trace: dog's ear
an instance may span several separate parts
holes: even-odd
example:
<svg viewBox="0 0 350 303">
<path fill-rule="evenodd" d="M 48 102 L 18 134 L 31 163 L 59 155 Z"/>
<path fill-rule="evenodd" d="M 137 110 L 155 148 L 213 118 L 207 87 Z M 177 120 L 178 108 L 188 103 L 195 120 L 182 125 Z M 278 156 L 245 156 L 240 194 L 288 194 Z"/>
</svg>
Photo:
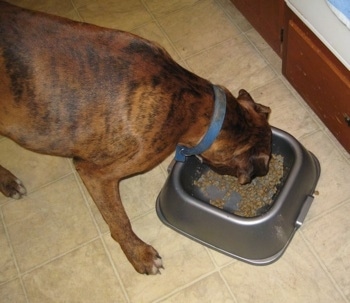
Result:
<svg viewBox="0 0 350 303">
<path fill-rule="evenodd" d="M 256 112 L 260 113 L 264 115 L 265 115 L 266 119 L 270 118 L 269 117 L 269 113 L 270 115 L 271 111 L 270 107 L 268 107 L 264 105 L 257 103 L 255 103 L 254 110 L 255 108 Z"/>
<path fill-rule="evenodd" d="M 246 99 L 247 101 L 251 101 L 255 102 L 254 101 L 250 95 L 246 90 L 242 89 L 240 89 L 238 94 L 238 98 Z"/>
<path fill-rule="evenodd" d="M 268 107 L 258 103 L 256 103 L 249 93 L 245 90 L 240 88 L 238 96 L 238 101 L 241 101 L 240 104 L 246 107 L 248 106 L 253 108 L 257 113 L 262 114 L 268 119 L 269 114 L 271 113 L 271 109 Z"/>
</svg>

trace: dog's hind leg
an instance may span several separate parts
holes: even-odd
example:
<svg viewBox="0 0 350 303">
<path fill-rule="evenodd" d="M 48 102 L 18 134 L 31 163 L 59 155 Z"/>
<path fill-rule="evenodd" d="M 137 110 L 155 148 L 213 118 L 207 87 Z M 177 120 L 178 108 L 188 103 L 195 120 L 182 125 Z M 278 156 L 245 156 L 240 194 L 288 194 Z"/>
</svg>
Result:
<svg viewBox="0 0 350 303">
<path fill-rule="evenodd" d="M 19 199 L 24 195 L 26 194 L 26 190 L 22 182 L 9 171 L 3 167 L 1 165 L 0 168 L 0 190 L 6 197 L 10 197 L 15 199 Z"/>
<path fill-rule="evenodd" d="M 92 164 L 82 161 L 75 161 L 75 166 L 98 208 L 109 227 L 112 238 L 119 243 L 124 253 L 137 272 L 144 274 L 155 274 L 160 273 L 160 268 L 163 268 L 161 258 L 156 250 L 151 246 L 145 243 L 136 236 L 133 231 L 129 220 L 121 201 L 119 190 L 119 180 L 115 173 L 117 169 L 115 166 L 99 168 Z"/>
</svg>

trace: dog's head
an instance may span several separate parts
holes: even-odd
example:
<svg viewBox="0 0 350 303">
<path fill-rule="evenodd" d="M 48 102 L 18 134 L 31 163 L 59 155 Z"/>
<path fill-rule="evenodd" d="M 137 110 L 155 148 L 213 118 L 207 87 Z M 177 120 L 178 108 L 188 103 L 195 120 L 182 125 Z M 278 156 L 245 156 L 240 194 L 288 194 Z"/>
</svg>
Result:
<svg viewBox="0 0 350 303">
<path fill-rule="evenodd" d="M 270 112 L 270 108 L 255 102 L 246 90 L 240 90 L 237 100 L 226 90 L 227 104 L 226 117 L 221 132 L 210 148 L 202 154 L 203 161 L 207 164 L 215 171 L 221 174 L 232 175 L 238 178 L 238 182 L 241 184 L 249 183 L 255 176 L 264 176 L 268 171 L 268 167 L 271 154 L 271 147 L 272 135 L 271 128 L 268 123 L 268 117 Z"/>
</svg>

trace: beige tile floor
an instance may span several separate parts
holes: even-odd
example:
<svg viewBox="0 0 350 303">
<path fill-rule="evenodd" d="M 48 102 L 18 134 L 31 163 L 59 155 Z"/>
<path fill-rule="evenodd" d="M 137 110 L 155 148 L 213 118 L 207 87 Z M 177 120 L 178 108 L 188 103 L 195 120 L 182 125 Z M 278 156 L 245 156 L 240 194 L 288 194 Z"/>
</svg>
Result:
<svg viewBox="0 0 350 303">
<path fill-rule="evenodd" d="M 45 0 L 10 0 L 19 5 L 109 27 L 130 31 L 160 43 L 185 67 L 206 78 L 225 85 L 236 94 L 240 87 L 246 88 L 259 102 L 272 107 L 271 124 L 291 133 L 318 157 L 322 166 L 322 173 L 317 189 L 319 193 L 316 197 L 305 223 L 297 233 L 283 257 L 271 266 L 259 267 L 245 264 L 206 248 L 176 233 L 163 225 L 157 217 L 154 208 L 156 198 L 166 177 L 166 169 L 169 159 L 147 174 L 135 177 L 122 183 L 123 200 L 136 232 L 145 240 L 157 248 L 161 254 L 166 268 L 159 276 L 143 276 L 136 273 L 126 260 L 119 247 L 109 236 L 108 229 L 72 167 L 70 160 L 38 155 L 24 150 L 5 138 L 0 138 L 0 162 L 23 180 L 29 191 L 28 196 L 18 202 L 0 196 L 0 302 L 85 302 L 252 302 L 256 303 L 267 302 L 316 302 L 350 302 L 350 156 L 340 146 L 281 75 L 281 61 L 251 26 L 231 4 L 229 0 Z"/>
</svg>

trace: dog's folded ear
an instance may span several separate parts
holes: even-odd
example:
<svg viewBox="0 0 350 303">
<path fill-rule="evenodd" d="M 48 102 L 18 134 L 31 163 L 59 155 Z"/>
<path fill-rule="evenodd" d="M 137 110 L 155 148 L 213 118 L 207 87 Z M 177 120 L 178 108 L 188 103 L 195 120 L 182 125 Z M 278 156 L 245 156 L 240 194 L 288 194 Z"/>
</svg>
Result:
<svg viewBox="0 0 350 303">
<path fill-rule="evenodd" d="M 252 106 L 255 111 L 260 114 L 264 114 L 266 117 L 267 120 L 270 113 L 271 113 L 271 109 L 268 107 L 258 103 L 256 103 L 249 93 L 245 90 L 240 88 L 238 96 L 238 101 L 244 101 L 239 103 L 244 106 L 244 104 Z"/>
<path fill-rule="evenodd" d="M 244 89 L 240 89 L 238 95 L 239 93 L 238 97 L 241 98 L 245 98 L 245 97 L 249 100 L 250 100 L 254 101 L 253 100 L 249 93 Z"/>
<path fill-rule="evenodd" d="M 256 112 L 263 114 L 267 117 L 265 118 L 268 119 L 269 115 L 271 112 L 271 111 L 270 107 L 268 107 L 264 105 L 257 103 L 255 103 L 255 108 Z"/>
</svg>

